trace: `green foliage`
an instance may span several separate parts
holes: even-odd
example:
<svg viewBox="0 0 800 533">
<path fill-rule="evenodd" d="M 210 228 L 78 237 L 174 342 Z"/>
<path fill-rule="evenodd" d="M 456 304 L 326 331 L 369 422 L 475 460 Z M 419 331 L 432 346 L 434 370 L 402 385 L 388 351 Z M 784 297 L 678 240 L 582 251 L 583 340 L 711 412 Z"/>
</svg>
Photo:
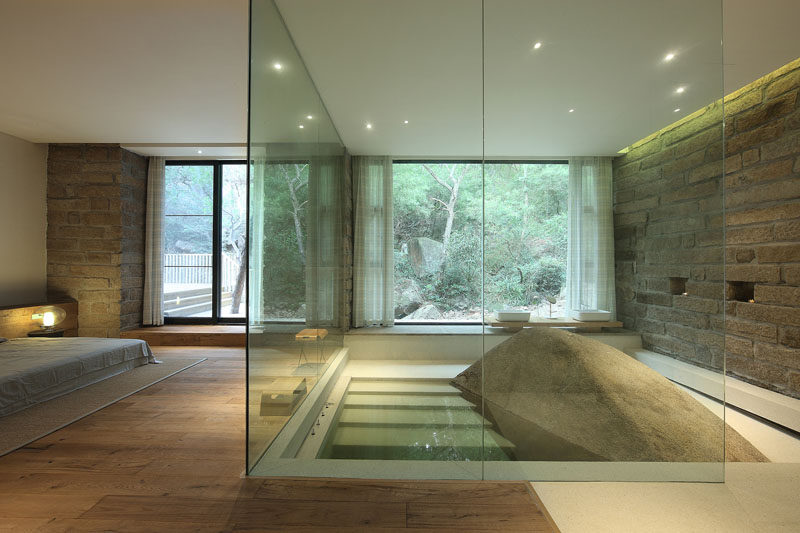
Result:
<svg viewBox="0 0 800 533">
<path fill-rule="evenodd" d="M 264 173 L 264 195 L 261 199 L 264 219 L 263 244 L 263 299 L 267 315 L 276 317 L 299 316 L 298 309 L 305 303 L 305 269 L 292 213 L 294 208 L 287 179 L 296 176 L 296 171 L 300 172 L 300 184 L 295 189 L 297 200 L 302 203 L 308 200 L 308 165 L 304 163 L 281 163 L 266 165 Z M 300 210 L 298 214 L 301 227 L 301 240 L 306 241 L 306 223 L 305 210 Z"/>
<path fill-rule="evenodd" d="M 196 165 L 184 166 L 168 165 L 165 169 L 165 237 L 164 241 L 165 253 L 208 254 L 212 251 L 213 197 L 213 167 Z"/>
<path fill-rule="evenodd" d="M 441 272 L 419 278 L 413 273 L 407 255 L 399 252 L 414 237 L 427 237 L 441 242 L 447 217 L 446 209 L 436 199 L 446 201 L 450 193 L 420 164 L 394 164 L 395 279 L 416 279 L 426 300 L 435 303 L 441 310 L 463 312 L 481 307 L 481 229 L 483 233 L 486 307 L 491 308 L 535 305 L 546 296 L 558 296 L 565 282 L 567 237 L 567 164 L 495 163 L 464 165 L 453 221 L 453 229 Z M 446 175 L 451 166 L 431 163 L 430 168 L 439 176 Z"/>
</svg>

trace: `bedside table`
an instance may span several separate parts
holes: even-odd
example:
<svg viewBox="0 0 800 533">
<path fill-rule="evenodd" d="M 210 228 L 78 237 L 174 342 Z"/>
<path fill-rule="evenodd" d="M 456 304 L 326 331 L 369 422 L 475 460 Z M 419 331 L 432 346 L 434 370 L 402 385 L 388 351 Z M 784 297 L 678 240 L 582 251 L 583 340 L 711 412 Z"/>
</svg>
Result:
<svg viewBox="0 0 800 533">
<path fill-rule="evenodd" d="M 39 330 L 35 330 L 28 332 L 27 337 L 64 337 L 65 329 L 59 329 L 47 330 L 41 329 Z"/>
</svg>

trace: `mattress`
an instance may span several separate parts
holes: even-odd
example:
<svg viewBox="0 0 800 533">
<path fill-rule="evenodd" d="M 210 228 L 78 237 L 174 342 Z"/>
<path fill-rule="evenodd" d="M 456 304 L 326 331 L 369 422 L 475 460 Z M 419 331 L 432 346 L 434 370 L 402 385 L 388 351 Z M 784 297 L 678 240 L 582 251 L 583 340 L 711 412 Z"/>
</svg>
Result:
<svg viewBox="0 0 800 533">
<path fill-rule="evenodd" d="M 48 400 L 139 366 L 156 362 L 149 346 L 144 341 L 131 339 L 116 339 L 75 337 L 71 338 L 19 338 L 0 343 L 0 417 L 20 410 L 33 404 Z"/>
</svg>

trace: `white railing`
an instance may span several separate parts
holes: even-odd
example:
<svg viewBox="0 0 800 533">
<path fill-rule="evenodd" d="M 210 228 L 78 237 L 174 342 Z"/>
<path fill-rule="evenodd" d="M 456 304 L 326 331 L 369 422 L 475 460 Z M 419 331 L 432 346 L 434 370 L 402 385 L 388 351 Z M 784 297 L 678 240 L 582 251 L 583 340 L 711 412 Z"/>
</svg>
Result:
<svg viewBox="0 0 800 533">
<path fill-rule="evenodd" d="M 164 254 L 164 285 L 210 285 L 212 281 L 212 254 Z M 223 292 L 233 291 L 239 270 L 239 263 L 231 257 L 222 253 L 221 277 L 222 288 Z"/>
</svg>

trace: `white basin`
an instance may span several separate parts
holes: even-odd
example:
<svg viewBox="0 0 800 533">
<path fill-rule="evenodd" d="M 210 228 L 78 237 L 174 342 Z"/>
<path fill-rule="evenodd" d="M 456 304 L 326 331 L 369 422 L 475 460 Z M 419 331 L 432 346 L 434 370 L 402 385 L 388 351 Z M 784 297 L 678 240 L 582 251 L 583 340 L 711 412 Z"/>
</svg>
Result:
<svg viewBox="0 0 800 533">
<path fill-rule="evenodd" d="M 496 314 L 498 321 L 503 322 L 525 322 L 529 321 L 530 317 L 530 311 L 508 310 L 497 310 Z"/>
<path fill-rule="evenodd" d="M 579 321 L 606 321 L 610 320 L 611 313 L 609 311 L 592 309 L 594 310 L 572 310 L 571 313 L 572 318 Z"/>
</svg>

